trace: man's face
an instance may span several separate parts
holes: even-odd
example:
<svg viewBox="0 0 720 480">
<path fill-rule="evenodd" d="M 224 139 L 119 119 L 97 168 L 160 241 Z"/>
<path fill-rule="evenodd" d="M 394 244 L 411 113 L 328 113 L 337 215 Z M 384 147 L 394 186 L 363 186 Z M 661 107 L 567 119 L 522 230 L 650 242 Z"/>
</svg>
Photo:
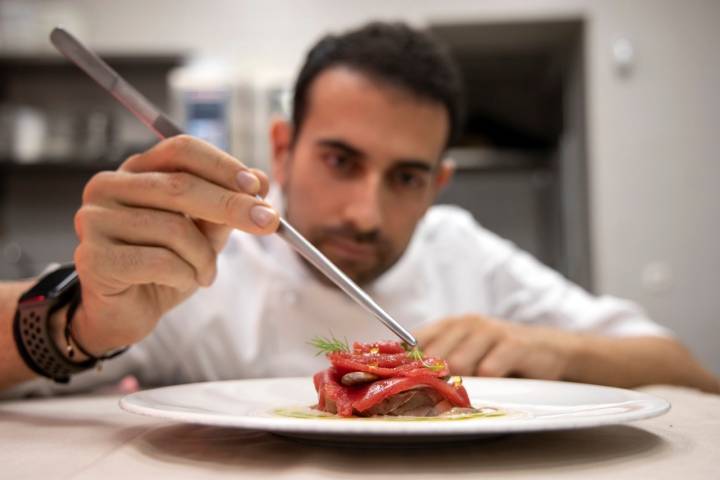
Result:
<svg viewBox="0 0 720 480">
<path fill-rule="evenodd" d="M 351 278 L 361 284 L 374 280 L 398 260 L 407 246 L 416 225 L 450 176 L 450 169 L 440 161 L 448 133 L 448 115 L 442 104 L 423 99 L 395 87 L 380 83 L 359 72 L 342 66 L 323 71 L 313 82 L 309 92 L 307 111 L 300 133 L 294 145 L 290 145 L 290 127 L 286 124 L 274 124 L 272 135 L 274 151 L 273 174 L 286 196 L 286 219 Z"/>
</svg>

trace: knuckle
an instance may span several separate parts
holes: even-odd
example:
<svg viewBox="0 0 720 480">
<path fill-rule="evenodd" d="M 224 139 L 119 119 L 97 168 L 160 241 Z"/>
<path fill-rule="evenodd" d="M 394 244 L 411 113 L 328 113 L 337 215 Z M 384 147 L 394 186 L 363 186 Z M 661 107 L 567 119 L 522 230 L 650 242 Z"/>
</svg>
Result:
<svg viewBox="0 0 720 480">
<path fill-rule="evenodd" d="M 175 263 L 177 259 L 175 254 L 164 248 L 160 248 L 155 250 L 150 254 L 146 260 L 149 266 L 153 269 L 163 270 L 167 270 L 169 266 Z"/>
<path fill-rule="evenodd" d="M 187 238 L 192 234 L 190 220 L 180 215 L 169 214 L 167 215 L 162 215 L 160 222 L 162 222 L 162 230 L 170 241 L 181 241 Z"/>
<path fill-rule="evenodd" d="M 240 218 L 240 215 L 243 208 L 243 203 L 242 198 L 240 195 L 230 192 L 222 192 L 221 204 L 224 212 L 227 218 Z"/>
<path fill-rule="evenodd" d="M 105 189 L 110 180 L 113 178 L 114 172 L 106 171 L 102 171 L 92 176 L 83 189 L 82 200 L 83 204 L 91 203 L 97 200 Z"/>
<path fill-rule="evenodd" d="M 208 286 L 212 284 L 217 274 L 217 264 L 216 262 L 217 258 L 215 254 L 211 252 L 205 259 L 201 268 L 201 276 L 204 285 Z"/>
<path fill-rule="evenodd" d="M 186 195 L 193 187 L 193 180 L 191 175 L 184 173 L 171 173 L 166 175 L 164 185 L 166 191 L 170 196 L 174 197 Z"/>
<path fill-rule="evenodd" d="M 137 154 L 130 155 L 121 165 L 119 169 L 126 171 L 132 171 L 141 170 L 141 164 L 142 166 L 144 156 L 139 153 L 135 153 Z"/>
<path fill-rule="evenodd" d="M 181 134 L 167 139 L 163 142 L 166 147 L 172 150 L 183 151 L 187 149 L 192 141 L 193 140 L 191 136 L 186 134 Z"/>
<path fill-rule="evenodd" d="M 165 156 L 170 157 L 170 158 L 186 152 L 193 148 L 193 146 L 195 139 L 189 135 L 185 134 L 180 134 L 182 135 L 175 136 L 165 140 L 158 145 L 160 152 Z"/>
<path fill-rule="evenodd" d="M 89 205 L 82 205 L 76 212 L 73 219 L 74 223 L 74 227 L 78 238 L 82 241 L 86 234 L 92 227 L 98 217 L 98 209 Z"/>
<path fill-rule="evenodd" d="M 76 233 L 81 243 L 84 236 L 85 229 L 85 225 L 87 220 L 87 208 L 81 207 L 75 214 L 73 219 L 74 223 L 74 228 Z"/>
<path fill-rule="evenodd" d="M 130 213 L 129 213 L 131 224 L 132 222 L 133 227 L 139 230 L 145 230 L 152 226 L 156 222 L 149 211 L 143 209 L 139 209 Z"/>
<path fill-rule="evenodd" d="M 224 172 L 231 168 L 234 172 L 239 166 L 242 170 L 246 168 L 244 164 L 235 158 L 220 150 L 211 152 L 208 156 L 211 160 L 211 168 L 219 172 Z M 211 145 L 214 150 L 216 148 Z"/>
<path fill-rule="evenodd" d="M 203 266 L 209 273 L 213 273 L 216 268 L 218 255 L 217 254 L 208 243 L 205 249 L 205 253 L 203 262 Z"/>
</svg>

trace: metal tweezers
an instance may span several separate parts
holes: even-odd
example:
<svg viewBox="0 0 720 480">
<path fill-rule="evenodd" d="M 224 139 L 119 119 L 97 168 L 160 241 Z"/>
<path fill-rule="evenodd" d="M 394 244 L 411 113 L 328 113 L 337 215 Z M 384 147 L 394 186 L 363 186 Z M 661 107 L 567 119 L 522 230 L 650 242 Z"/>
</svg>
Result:
<svg viewBox="0 0 720 480">
<path fill-rule="evenodd" d="M 50 36 L 51 42 L 60 52 L 94 80 L 159 137 L 163 139 L 185 133 L 99 57 L 87 48 L 68 32 L 61 28 L 54 28 Z M 416 346 L 417 342 L 413 335 L 403 327 L 386 312 L 366 293 L 284 219 L 280 218 L 276 233 L 288 243 L 302 256 L 354 300 L 369 311 L 383 324 L 410 346 Z"/>
</svg>

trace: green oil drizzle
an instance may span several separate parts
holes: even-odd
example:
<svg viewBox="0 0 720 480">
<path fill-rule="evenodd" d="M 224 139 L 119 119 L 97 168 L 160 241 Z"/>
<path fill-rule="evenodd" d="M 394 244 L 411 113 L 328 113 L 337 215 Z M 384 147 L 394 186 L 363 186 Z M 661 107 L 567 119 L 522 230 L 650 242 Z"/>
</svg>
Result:
<svg viewBox="0 0 720 480">
<path fill-rule="evenodd" d="M 442 415 L 433 417 L 395 416 L 359 417 L 342 417 L 338 415 L 320 411 L 312 407 L 297 407 L 295 408 L 279 408 L 272 411 L 274 415 L 293 418 L 306 419 L 337 420 L 366 421 L 385 421 L 408 422 L 458 421 L 485 418 L 494 418 L 506 416 L 508 412 L 492 407 L 486 407 L 475 409 L 470 412 L 454 412 L 451 410 Z"/>
</svg>

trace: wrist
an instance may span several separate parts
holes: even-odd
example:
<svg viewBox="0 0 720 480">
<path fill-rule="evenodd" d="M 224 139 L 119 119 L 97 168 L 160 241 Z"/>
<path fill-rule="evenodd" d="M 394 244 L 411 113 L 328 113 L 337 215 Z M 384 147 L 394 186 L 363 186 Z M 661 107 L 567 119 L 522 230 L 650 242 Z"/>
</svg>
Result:
<svg viewBox="0 0 720 480">
<path fill-rule="evenodd" d="M 101 333 L 87 313 L 82 302 L 77 307 L 73 313 L 68 334 L 70 341 L 73 341 L 77 351 L 83 351 L 95 358 L 100 359 L 127 347 L 132 342 L 124 342 L 120 336 L 105 333 Z"/>
<path fill-rule="evenodd" d="M 49 325 L 50 335 L 59 352 L 69 361 L 78 362 L 89 360 L 89 357 L 76 349 L 74 345 L 68 345 L 68 340 L 65 334 L 65 328 L 67 324 L 67 315 L 69 307 L 67 305 L 54 312 L 49 320 Z M 69 355 L 71 351 L 73 355 Z"/>
<path fill-rule="evenodd" d="M 50 333 L 58 349 L 68 361 L 79 363 L 92 361 L 97 362 L 115 357 L 127 349 L 127 344 L 120 344 L 111 337 L 106 339 L 93 333 L 91 329 L 87 328 L 87 316 L 81 302 L 75 305 L 67 305 L 57 310 L 50 319 Z"/>
</svg>

